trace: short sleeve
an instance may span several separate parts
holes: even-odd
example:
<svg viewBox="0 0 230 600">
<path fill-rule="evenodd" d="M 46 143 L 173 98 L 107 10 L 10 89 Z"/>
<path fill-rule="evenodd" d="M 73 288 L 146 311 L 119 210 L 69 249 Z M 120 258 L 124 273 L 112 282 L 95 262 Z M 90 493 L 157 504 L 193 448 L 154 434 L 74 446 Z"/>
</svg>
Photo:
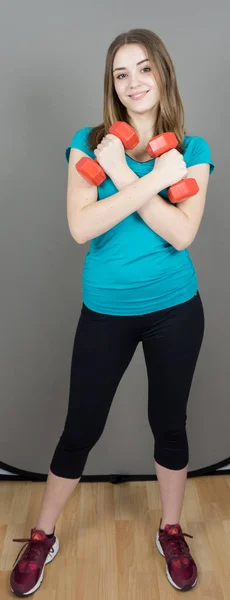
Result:
<svg viewBox="0 0 230 600">
<path fill-rule="evenodd" d="M 77 131 L 74 135 L 69 146 L 66 148 L 65 152 L 65 156 L 67 163 L 69 163 L 69 159 L 70 153 L 71 148 L 75 148 L 80 150 L 88 155 L 93 158 L 95 158 L 94 152 L 89 149 L 88 144 L 88 134 L 91 129 L 90 127 L 84 127 Z"/>
<path fill-rule="evenodd" d="M 191 151 L 189 156 L 186 161 L 187 167 L 193 166 L 199 164 L 206 163 L 210 165 L 210 175 L 214 171 L 215 165 L 212 160 L 210 147 L 207 141 L 203 137 L 194 136 L 192 140 Z"/>
</svg>

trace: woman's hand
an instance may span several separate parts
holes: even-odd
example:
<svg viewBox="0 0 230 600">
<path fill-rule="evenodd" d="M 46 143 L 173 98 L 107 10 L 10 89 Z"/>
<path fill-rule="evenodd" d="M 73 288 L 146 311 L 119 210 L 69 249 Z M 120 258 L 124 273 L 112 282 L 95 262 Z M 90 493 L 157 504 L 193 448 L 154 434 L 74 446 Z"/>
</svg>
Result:
<svg viewBox="0 0 230 600">
<path fill-rule="evenodd" d="M 172 149 L 155 159 L 154 172 L 158 172 L 157 173 L 160 179 L 162 185 L 162 189 L 167 188 L 172 185 L 187 177 L 188 171 L 186 164 L 182 155 L 177 149 Z"/>
<path fill-rule="evenodd" d="M 125 149 L 120 139 L 116 136 L 112 134 L 107 134 L 98 145 L 94 152 L 97 160 L 100 165 L 108 176 L 113 180 L 113 176 L 115 177 L 118 170 L 128 166 L 125 157 Z"/>
</svg>

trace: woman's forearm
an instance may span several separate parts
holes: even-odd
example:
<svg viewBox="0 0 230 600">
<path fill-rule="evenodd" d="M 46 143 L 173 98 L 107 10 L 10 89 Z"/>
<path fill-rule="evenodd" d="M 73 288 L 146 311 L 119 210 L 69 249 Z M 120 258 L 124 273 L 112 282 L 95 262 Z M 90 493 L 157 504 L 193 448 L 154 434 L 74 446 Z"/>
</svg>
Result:
<svg viewBox="0 0 230 600">
<path fill-rule="evenodd" d="M 121 190 L 114 194 L 97 202 L 94 202 L 83 207 L 79 212 L 77 217 L 78 223 L 78 243 L 84 243 L 106 232 L 128 216 L 137 210 L 154 195 L 160 191 L 164 186 L 161 175 L 162 174 L 152 171 L 141 178 L 129 178 L 129 181 L 122 181 Z"/>
<path fill-rule="evenodd" d="M 189 232 L 189 219 L 177 207 L 166 202 L 159 194 L 156 194 L 148 200 L 136 211 L 150 228 L 160 236 L 167 241 L 178 250 L 182 250 L 188 246 Z M 122 190 L 127 185 L 138 180 L 139 178 L 128 166 L 123 169 L 119 169 L 115 176 L 113 176 L 113 181 L 118 190 Z"/>
</svg>

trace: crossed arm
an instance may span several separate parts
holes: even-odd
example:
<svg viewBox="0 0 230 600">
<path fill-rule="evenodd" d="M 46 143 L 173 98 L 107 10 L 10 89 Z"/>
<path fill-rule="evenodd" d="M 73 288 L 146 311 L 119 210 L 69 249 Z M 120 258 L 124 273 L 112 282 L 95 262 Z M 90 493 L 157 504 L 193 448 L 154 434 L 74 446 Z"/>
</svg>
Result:
<svg viewBox="0 0 230 600">
<path fill-rule="evenodd" d="M 195 196 L 191 197 L 176 205 L 169 204 L 158 194 L 145 204 L 137 211 L 146 224 L 155 232 L 178 250 L 182 250 L 191 245 L 197 234 L 200 225 L 204 210 L 208 186 L 210 167 L 208 163 L 196 165 L 188 168 L 188 177 L 195 178 L 199 187 L 199 191 Z M 128 166 L 117 174 L 114 183 L 119 191 L 139 178 Z"/>
</svg>

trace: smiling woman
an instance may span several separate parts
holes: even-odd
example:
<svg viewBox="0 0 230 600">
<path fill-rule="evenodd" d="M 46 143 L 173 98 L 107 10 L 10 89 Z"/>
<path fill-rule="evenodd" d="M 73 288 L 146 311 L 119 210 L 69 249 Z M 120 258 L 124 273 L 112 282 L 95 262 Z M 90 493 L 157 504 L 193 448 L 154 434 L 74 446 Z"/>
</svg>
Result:
<svg viewBox="0 0 230 600">
<path fill-rule="evenodd" d="M 141 90 L 136 93 L 131 93 L 127 96 L 134 100 L 138 100 L 144 97 L 149 91 L 149 89 L 148 89 L 141 91 Z M 136 65 L 137 66 L 144 63 L 149 62 L 149 59 L 145 59 L 143 60 L 138 62 Z M 144 71 L 145 73 L 151 71 L 150 67 L 145 67 L 141 70 Z M 123 73 L 114 78 L 117 79 L 118 81 L 122 78 L 123 74 L 125 78 L 125 73 Z M 121 70 L 121 71 L 125 70 L 125 67 L 121 68 L 114 69 L 114 73 Z M 117 92 L 117 93 L 119 97 L 119 87 L 117 86 L 115 81 L 115 88 Z"/>
<path fill-rule="evenodd" d="M 159 108 L 160 94 L 156 73 L 153 62 L 150 61 L 146 48 L 141 45 L 135 44 L 128 44 L 119 48 L 114 57 L 113 67 L 114 89 L 120 102 L 126 109 L 130 125 L 136 128 L 136 124 L 137 115 L 142 116 L 142 133 L 139 144 L 132 151 L 126 153 L 133 158 L 142 161 L 149 160 L 149 156 L 146 150 L 147 143 L 153 135 L 155 125 Z M 125 63 L 125 67 L 119 66 Z"/>
<path fill-rule="evenodd" d="M 82 276 L 82 308 L 74 339 L 68 409 L 62 433 L 51 460 L 47 483 L 36 527 L 32 529 L 27 548 L 13 569 L 11 576 L 11 590 L 20 595 L 32 593 L 41 585 L 45 564 L 56 556 L 59 546 L 55 531 L 55 524 L 67 500 L 81 478 L 90 451 L 102 435 L 115 393 L 139 343 L 142 343 L 148 378 L 148 417 L 155 443 L 154 456 L 162 503 L 162 514 L 156 534 L 157 549 L 165 558 L 168 581 L 177 589 L 189 590 L 197 583 L 197 569 L 179 524 L 185 486 L 189 454 L 186 427 L 188 397 L 204 333 L 204 314 L 195 270 L 187 249 L 188 244 L 197 232 L 204 208 L 209 173 L 213 168 L 208 143 L 200 137 L 185 136 L 183 108 L 171 59 L 163 43 L 155 33 L 144 29 L 135 29 L 118 36 L 109 47 L 106 59 L 104 82 L 104 119 L 100 126 L 78 129 L 66 151 L 68 165 L 67 214 L 71 234 L 78 243 L 90 242 L 90 249 L 85 258 Z M 187 176 L 190 167 L 199 181 L 200 193 L 183 201 L 183 209 L 168 203 L 167 188 Z M 174 132 L 178 141 L 178 149 L 174 148 L 151 161 L 145 147 L 152 137 L 168 131 Z M 98 188 L 77 172 L 76 163 L 82 158 L 87 160 L 90 155 L 104 170 L 107 176 Z M 127 153 L 119 137 L 109 133 L 109 127 L 116 121 L 122 121 L 134 127 L 139 143 Z"/>
<path fill-rule="evenodd" d="M 156 34 L 148 30 L 138 29 L 120 35 L 111 43 L 106 56 L 104 83 L 104 120 L 101 125 L 83 128 L 77 132 L 66 150 L 66 157 L 69 164 L 68 191 L 68 218 L 72 235 L 80 244 L 90 240 L 90 250 L 86 256 L 83 273 L 83 301 L 90 309 L 116 315 L 143 314 L 149 311 L 167 308 L 188 300 L 197 292 L 198 284 L 195 269 L 187 249 L 197 234 L 204 210 L 209 174 L 214 169 L 208 144 L 205 140 L 197 136 L 186 136 L 184 128 L 184 111 L 178 88 L 174 66 L 165 46 Z M 83 181 L 83 177 L 76 175 L 75 163 L 82 156 L 95 158 L 108 177 L 97 187 Z M 199 193 L 174 206 L 168 202 L 167 187 L 187 177 L 188 173 L 198 181 Z M 178 141 L 177 149 L 169 151 L 155 160 L 150 158 L 146 148 L 151 138 L 167 131 L 174 132 Z M 139 141 L 133 149 L 125 149 L 119 138 L 107 132 L 114 121 L 122 121 L 132 126 L 137 134 Z M 130 289 L 130 297 L 123 293 L 124 273 L 126 286 Z"/>
<path fill-rule="evenodd" d="M 184 111 L 178 87 L 174 65 L 162 40 L 155 33 L 145 29 L 135 29 L 117 36 L 108 49 L 105 66 L 103 123 L 95 127 L 90 131 L 88 141 L 90 149 L 94 150 L 109 130 L 110 125 L 117 120 L 128 122 L 131 126 L 135 126 L 132 116 L 132 106 L 146 120 L 146 110 L 152 111 L 152 118 L 150 126 L 144 128 L 145 139 L 143 143 L 154 135 L 173 130 L 178 140 L 178 150 L 182 152 L 184 133 Z M 147 95 L 137 99 L 137 93 L 148 91 Z"/>
<path fill-rule="evenodd" d="M 147 57 L 147 50 L 141 46 L 140 47 L 135 44 L 129 44 L 125 50 L 125 56 L 128 66 L 124 67 L 116 67 L 117 64 L 122 61 L 124 53 L 124 46 L 119 49 L 115 55 L 113 72 L 114 76 L 114 87 L 119 98 L 123 105 L 128 109 L 130 105 L 128 98 L 135 101 L 139 101 L 145 97 L 150 92 L 148 99 L 150 109 L 159 102 L 160 96 L 156 80 L 153 74 L 153 67 L 147 66 L 143 67 L 147 62 L 149 66 L 151 61 Z M 139 61 L 135 64 L 135 58 L 142 53 L 146 57 Z M 145 108 L 140 108 L 140 110 L 147 110 L 147 106 L 145 104 Z M 134 110 L 138 110 L 136 106 Z"/>
</svg>

